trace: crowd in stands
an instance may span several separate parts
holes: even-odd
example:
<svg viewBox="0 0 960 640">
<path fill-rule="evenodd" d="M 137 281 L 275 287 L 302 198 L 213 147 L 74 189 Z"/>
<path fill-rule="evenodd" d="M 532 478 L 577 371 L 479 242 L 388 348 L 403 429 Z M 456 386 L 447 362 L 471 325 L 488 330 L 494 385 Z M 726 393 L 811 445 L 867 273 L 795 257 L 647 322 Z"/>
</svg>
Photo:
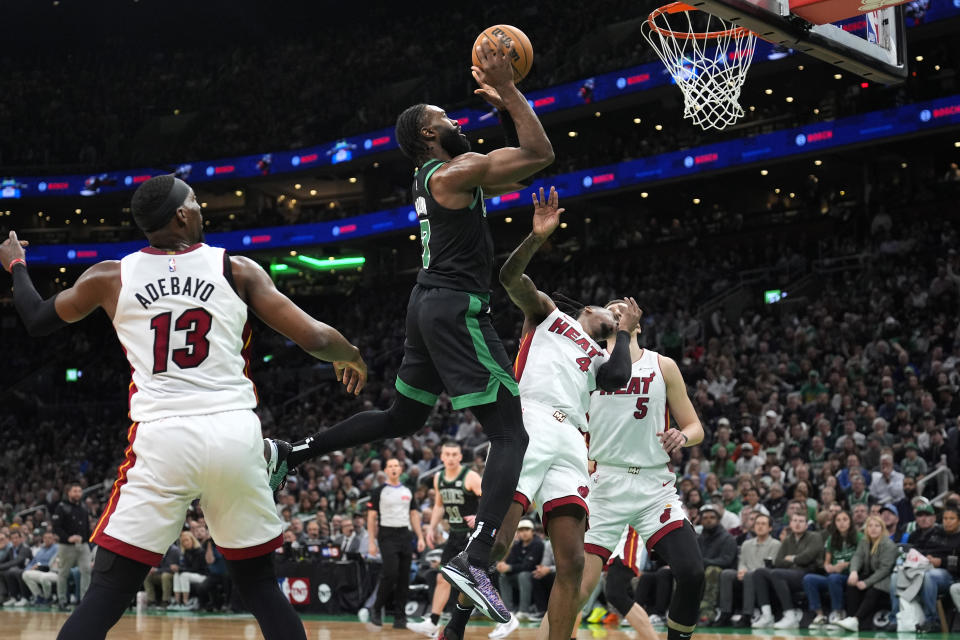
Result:
<svg viewBox="0 0 960 640">
<path fill-rule="evenodd" d="M 530 270 L 539 287 L 596 303 L 629 293 L 643 302 L 643 344 L 677 360 L 708 435 L 704 444 L 678 452 L 674 462 L 689 518 L 700 528 L 711 586 L 701 608 L 705 623 L 720 615 L 762 611 L 758 624 L 807 624 L 804 618 L 866 628 L 874 623 L 872 612 L 919 599 L 919 623 L 932 629 L 931 604 L 957 581 L 956 491 L 960 466 L 960 329 L 956 321 L 960 295 L 960 266 L 954 192 L 919 183 L 887 185 L 889 208 L 870 215 L 858 204 L 852 218 L 824 216 L 826 227 L 785 220 L 751 234 L 723 226 L 705 242 L 705 231 L 692 222 L 684 233 L 670 234 L 671 225 L 642 226 L 662 232 L 627 233 L 621 218 L 597 216 L 591 236 L 577 243 L 548 246 Z M 89 528 L 103 512 L 104 481 L 111 482 L 123 447 L 126 363 L 104 317 L 92 318 L 40 342 L 27 338 L 9 303 L 3 310 L 0 343 L 10 362 L 0 375 L 7 410 L 0 418 L 0 572 L 7 606 L 53 598 L 51 577 L 72 537 L 56 528 L 65 501 L 85 510 Z M 438 448 L 445 437 L 463 443 L 466 463 L 483 472 L 482 427 L 469 412 L 454 411 L 444 397 L 423 429 L 410 437 L 333 452 L 302 467 L 278 496 L 278 513 L 290 523 L 277 562 L 321 561 L 325 557 L 368 556 L 362 498 L 384 481 L 383 463 L 396 456 L 404 467 L 404 478 L 426 511 L 432 508 L 432 489 L 420 480 L 440 465 Z M 266 329 L 257 331 L 254 378 L 259 387 L 264 435 L 296 440 L 364 408 L 388 406 L 400 354 L 407 282 L 392 281 L 358 295 L 297 299 L 308 311 L 338 327 L 362 347 L 371 370 L 371 383 L 359 398 L 345 395 L 333 382 L 331 373 Z M 189 513 L 183 534 L 148 581 L 148 598 L 160 606 L 224 608 L 233 595 L 199 509 Z M 549 559 L 525 529 L 501 570 L 512 607 L 528 616 L 542 610 L 543 579 L 549 580 Z M 773 282 L 789 284 L 813 273 L 816 285 L 777 305 L 747 304 L 738 315 L 698 313 L 705 301 L 737 284 L 739 272 L 766 268 Z M 890 560 L 906 544 L 916 547 L 929 563 L 912 599 L 891 599 Z M 652 564 L 642 576 L 636 595 L 652 615 L 662 615 L 670 578 L 666 569 Z M 498 328 L 510 352 L 515 352 L 521 318 L 500 290 L 492 296 Z M 721 584 L 743 584 L 742 600 L 723 599 Z M 77 480 L 87 492 L 83 500 L 70 500 L 68 482 Z M 84 369 L 78 382 L 65 382 L 61 373 L 67 365 Z M 75 583 L 78 596 L 85 582 L 79 569 L 55 594 Z M 898 575 L 923 559 L 907 555 Z M 830 266 L 841 256 L 858 256 L 842 268 Z"/>
</svg>

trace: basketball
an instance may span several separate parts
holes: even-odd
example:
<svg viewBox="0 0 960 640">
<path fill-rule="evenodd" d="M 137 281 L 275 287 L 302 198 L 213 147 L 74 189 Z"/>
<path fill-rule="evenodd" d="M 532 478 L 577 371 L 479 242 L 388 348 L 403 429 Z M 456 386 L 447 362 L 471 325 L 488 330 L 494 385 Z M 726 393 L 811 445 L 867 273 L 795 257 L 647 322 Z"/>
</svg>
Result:
<svg viewBox="0 0 960 640">
<path fill-rule="evenodd" d="M 482 45 L 483 38 L 486 37 L 500 49 L 505 50 L 510 59 L 515 83 L 521 81 L 529 73 L 533 60 L 533 50 L 529 38 L 519 29 L 513 26 L 501 24 L 489 27 L 479 34 L 472 49 L 472 57 L 473 65 L 480 66 L 475 47 Z"/>
</svg>

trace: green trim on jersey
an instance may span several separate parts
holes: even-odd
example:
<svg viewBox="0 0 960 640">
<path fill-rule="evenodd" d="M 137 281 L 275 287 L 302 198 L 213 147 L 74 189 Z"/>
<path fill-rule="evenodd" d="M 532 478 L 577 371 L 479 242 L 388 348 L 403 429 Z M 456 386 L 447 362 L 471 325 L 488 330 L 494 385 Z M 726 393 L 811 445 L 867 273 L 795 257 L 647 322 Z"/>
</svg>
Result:
<svg viewBox="0 0 960 640">
<path fill-rule="evenodd" d="M 457 410 L 488 403 L 495 401 L 501 384 L 507 388 L 513 396 L 519 395 L 519 389 L 516 381 L 492 356 L 481 331 L 477 317 L 484 303 L 480 295 L 468 293 L 470 299 L 465 321 L 473 343 L 478 360 L 490 373 L 490 377 L 486 390 L 457 396 L 451 398 L 452 407 Z"/>
<path fill-rule="evenodd" d="M 429 187 L 429 181 L 432 176 L 438 169 L 442 167 L 444 163 L 441 162 L 429 170 L 424 178 L 424 187 L 427 193 L 432 197 L 432 194 Z"/>
<path fill-rule="evenodd" d="M 438 395 L 432 393 L 412 386 L 406 383 L 397 376 L 395 386 L 398 392 L 408 398 L 431 407 L 435 405 L 438 399 Z"/>
</svg>

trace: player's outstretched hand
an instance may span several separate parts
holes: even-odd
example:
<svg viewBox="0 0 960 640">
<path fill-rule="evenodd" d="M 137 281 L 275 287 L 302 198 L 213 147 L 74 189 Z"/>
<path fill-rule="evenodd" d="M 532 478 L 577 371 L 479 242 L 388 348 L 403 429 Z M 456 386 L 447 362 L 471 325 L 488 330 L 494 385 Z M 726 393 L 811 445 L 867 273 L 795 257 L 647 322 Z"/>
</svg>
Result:
<svg viewBox="0 0 960 640">
<path fill-rule="evenodd" d="M 475 73 L 475 77 L 481 86 L 485 84 L 497 90 L 513 85 L 513 69 L 505 50 L 494 45 L 488 38 L 484 38 L 481 44 L 476 47 L 477 57 L 480 63 L 479 67 L 474 64 L 471 68 Z"/>
<path fill-rule="evenodd" d="M 347 392 L 358 396 L 366 383 L 367 377 L 367 365 L 359 355 L 355 361 L 335 361 L 333 364 L 338 382 L 341 381 L 346 388 Z"/>
<path fill-rule="evenodd" d="M 503 101 L 496 89 L 481 80 L 478 69 L 472 66 L 472 74 L 479 86 L 473 93 L 480 96 L 493 107 L 499 111 L 503 111 L 505 108 Z"/>
<path fill-rule="evenodd" d="M 25 259 L 25 254 L 24 247 L 28 246 L 30 242 L 19 240 L 15 231 L 11 230 L 7 239 L 0 243 L 0 265 L 9 272 L 11 263 L 17 259 Z"/>
<path fill-rule="evenodd" d="M 687 441 L 679 429 L 669 428 L 657 434 L 661 442 L 661 444 L 665 452 L 669 455 L 675 450 L 682 448 Z"/>
<path fill-rule="evenodd" d="M 622 300 L 625 306 L 620 316 L 618 330 L 631 333 L 637 329 L 642 313 L 634 298 L 627 297 Z"/>
<path fill-rule="evenodd" d="M 559 207 L 558 200 L 558 194 L 554 186 L 550 186 L 549 196 L 545 199 L 543 187 L 539 188 L 539 199 L 537 193 L 532 194 L 534 209 L 533 230 L 533 234 L 539 238 L 545 238 L 552 234 L 559 224 L 559 217 L 566 209 Z"/>
</svg>

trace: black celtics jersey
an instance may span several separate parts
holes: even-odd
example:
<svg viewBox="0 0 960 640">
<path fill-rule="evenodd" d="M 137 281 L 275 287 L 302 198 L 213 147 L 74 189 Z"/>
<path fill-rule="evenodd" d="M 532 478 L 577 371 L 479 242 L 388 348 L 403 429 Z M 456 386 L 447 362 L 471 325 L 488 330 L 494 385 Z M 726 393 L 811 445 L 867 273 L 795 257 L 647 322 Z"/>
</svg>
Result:
<svg viewBox="0 0 960 640">
<path fill-rule="evenodd" d="M 419 284 L 426 287 L 451 289 L 474 293 L 487 294 L 490 290 L 490 280 L 493 266 L 494 250 L 492 237 L 487 220 L 482 188 L 476 187 L 472 203 L 465 209 L 453 210 L 447 209 L 436 202 L 430 192 L 429 179 L 444 163 L 435 158 L 424 164 L 417 172 L 413 184 L 413 197 L 415 210 L 419 220 L 422 246 L 422 267 L 416 280 Z"/>
<path fill-rule="evenodd" d="M 462 532 L 469 531 L 469 527 L 464 521 L 464 517 L 470 515 L 476 515 L 478 503 L 478 496 L 471 491 L 467 491 L 465 487 L 465 479 L 469 469 L 463 465 L 459 474 L 451 481 L 446 481 L 445 470 L 440 471 L 438 479 L 438 487 L 444 508 L 444 516 L 449 522 L 451 532 Z"/>
</svg>

